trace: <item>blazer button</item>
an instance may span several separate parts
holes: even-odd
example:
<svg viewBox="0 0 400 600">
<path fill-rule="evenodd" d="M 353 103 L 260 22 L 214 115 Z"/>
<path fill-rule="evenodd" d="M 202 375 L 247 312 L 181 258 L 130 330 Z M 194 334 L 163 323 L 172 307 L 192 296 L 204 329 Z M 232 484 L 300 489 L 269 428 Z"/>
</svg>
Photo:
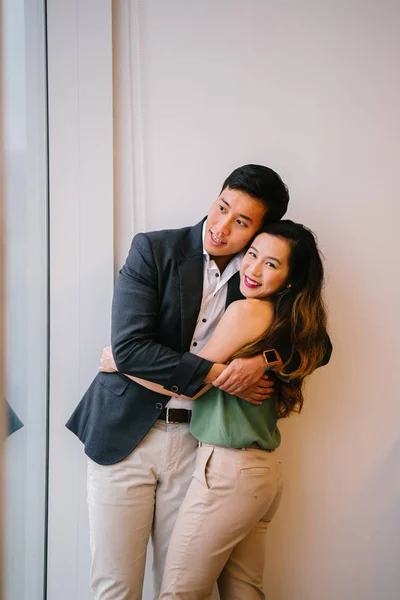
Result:
<svg viewBox="0 0 400 600">
<path fill-rule="evenodd" d="M 159 402 L 157 402 L 155 406 L 157 410 L 160 410 L 161 411 L 163 407 L 163 405 Z"/>
<path fill-rule="evenodd" d="M 177 385 L 173 385 L 172 387 L 171 385 L 171 391 L 175 393 L 179 392 L 178 391 L 178 387 Z"/>
</svg>

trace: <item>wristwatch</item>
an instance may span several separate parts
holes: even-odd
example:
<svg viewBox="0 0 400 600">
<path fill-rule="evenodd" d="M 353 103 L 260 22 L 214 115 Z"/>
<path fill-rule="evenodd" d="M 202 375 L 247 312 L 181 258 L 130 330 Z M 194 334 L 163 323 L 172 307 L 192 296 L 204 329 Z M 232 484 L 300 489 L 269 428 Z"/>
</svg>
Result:
<svg viewBox="0 0 400 600">
<path fill-rule="evenodd" d="M 280 359 L 275 349 L 270 349 L 263 352 L 264 359 L 268 368 L 271 369 L 278 363 Z"/>
</svg>

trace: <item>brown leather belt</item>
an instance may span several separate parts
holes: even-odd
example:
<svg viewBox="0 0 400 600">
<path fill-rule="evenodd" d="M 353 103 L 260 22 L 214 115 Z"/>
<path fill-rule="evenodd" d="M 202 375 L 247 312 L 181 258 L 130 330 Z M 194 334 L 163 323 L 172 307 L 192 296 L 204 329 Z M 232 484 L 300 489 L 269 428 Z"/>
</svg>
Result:
<svg viewBox="0 0 400 600">
<path fill-rule="evenodd" d="M 157 419 L 165 421 L 168 424 L 189 423 L 191 419 L 192 410 L 173 408 L 164 408 Z"/>
</svg>

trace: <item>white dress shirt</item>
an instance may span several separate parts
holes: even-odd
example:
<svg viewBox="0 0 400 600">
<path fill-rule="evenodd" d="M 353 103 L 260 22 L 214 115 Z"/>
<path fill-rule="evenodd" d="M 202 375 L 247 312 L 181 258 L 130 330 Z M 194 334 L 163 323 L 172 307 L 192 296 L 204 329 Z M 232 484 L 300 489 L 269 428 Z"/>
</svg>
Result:
<svg viewBox="0 0 400 600">
<path fill-rule="evenodd" d="M 218 323 L 225 311 L 227 294 L 228 282 L 233 275 L 239 271 L 241 262 L 244 255 L 243 251 L 234 256 L 221 274 L 216 264 L 204 248 L 205 222 L 203 226 L 203 290 L 202 301 L 193 337 L 191 342 L 190 351 L 196 355 L 202 349 L 211 337 Z M 192 401 L 174 397 L 168 402 L 167 407 L 172 408 L 179 408 L 192 409 Z"/>
</svg>

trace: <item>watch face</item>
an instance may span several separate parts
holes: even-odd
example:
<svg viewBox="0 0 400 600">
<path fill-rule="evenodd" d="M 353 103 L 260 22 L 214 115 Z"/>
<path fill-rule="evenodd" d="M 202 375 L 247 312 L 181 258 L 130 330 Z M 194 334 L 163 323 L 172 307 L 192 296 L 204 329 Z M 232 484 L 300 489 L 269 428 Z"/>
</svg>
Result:
<svg viewBox="0 0 400 600">
<path fill-rule="evenodd" d="M 267 362 L 270 363 L 277 362 L 278 360 L 278 358 L 275 350 L 268 350 L 264 352 L 264 356 L 265 356 Z"/>
</svg>

